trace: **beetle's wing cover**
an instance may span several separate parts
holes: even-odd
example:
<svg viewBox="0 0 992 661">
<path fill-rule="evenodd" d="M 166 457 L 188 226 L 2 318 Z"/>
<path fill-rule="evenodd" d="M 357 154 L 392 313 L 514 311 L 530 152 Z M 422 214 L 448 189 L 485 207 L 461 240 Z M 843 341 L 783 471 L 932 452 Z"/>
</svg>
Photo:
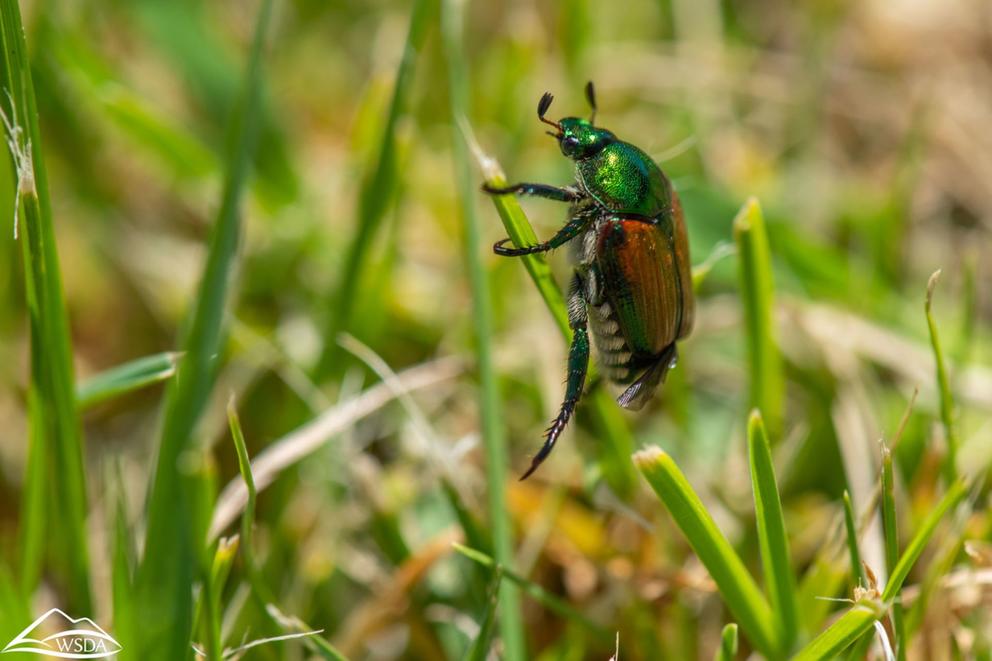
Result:
<svg viewBox="0 0 992 661">
<path fill-rule="evenodd" d="M 663 224 L 652 224 L 642 220 L 616 219 L 604 224 L 598 239 L 596 261 L 606 292 L 628 345 L 639 363 L 657 355 L 677 339 L 680 326 L 684 328 L 682 307 L 683 299 L 681 276 L 669 232 Z M 685 287 L 692 287 L 690 280 L 685 283 Z"/>
<path fill-rule="evenodd" d="M 694 320 L 694 298 L 689 248 L 686 225 L 680 199 L 673 189 L 672 193 L 673 225 L 676 260 L 681 284 L 681 304 L 682 313 L 681 322 L 677 337 L 681 338 L 687 336 L 692 328 Z"/>
</svg>

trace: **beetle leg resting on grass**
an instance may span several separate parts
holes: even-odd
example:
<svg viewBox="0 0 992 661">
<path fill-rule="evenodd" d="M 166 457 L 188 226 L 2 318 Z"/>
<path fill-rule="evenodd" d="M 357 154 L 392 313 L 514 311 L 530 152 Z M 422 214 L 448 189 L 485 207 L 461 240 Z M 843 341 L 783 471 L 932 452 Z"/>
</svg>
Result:
<svg viewBox="0 0 992 661">
<path fill-rule="evenodd" d="M 583 193 L 573 186 L 560 187 L 536 183 L 519 183 L 503 187 L 495 187 L 485 183 L 481 188 L 486 193 L 495 195 L 514 194 L 529 195 L 564 202 L 577 202 L 584 197 Z"/>
<path fill-rule="evenodd" d="M 579 275 L 575 274 L 570 285 L 568 304 L 569 324 L 574 333 L 569 350 L 566 393 L 558 415 L 545 432 L 545 442 L 533 459 L 530 467 L 520 479 L 524 480 L 534 472 L 550 453 L 570 418 L 582 394 L 589 362 L 590 348 L 587 330 L 587 319 L 584 283 Z"/>
<path fill-rule="evenodd" d="M 589 221 L 589 217 L 578 213 L 549 240 L 536 245 L 519 248 L 507 248 L 503 245 L 512 239 L 503 239 L 494 244 L 493 249 L 496 254 L 504 256 L 518 256 L 549 251 L 559 247 L 574 238 L 585 229 Z"/>
</svg>

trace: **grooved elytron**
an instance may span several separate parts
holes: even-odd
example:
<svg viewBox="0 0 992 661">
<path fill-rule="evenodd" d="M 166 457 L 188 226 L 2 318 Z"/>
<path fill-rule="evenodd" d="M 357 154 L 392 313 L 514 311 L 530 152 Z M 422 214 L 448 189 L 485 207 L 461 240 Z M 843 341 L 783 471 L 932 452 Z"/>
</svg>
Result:
<svg viewBox="0 0 992 661">
<path fill-rule="evenodd" d="M 555 123 L 544 117 L 554 97 L 545 92 L 536 108 L 539 119 L 553 128 L 562 153 L 576 163 L 576 182 L 564 187 L 524 182 L 502 188 L 483 186 L 486 193 L 531 195 L 569 203 L 568 221 L 549 241 L 521 248 L 506 248 L 507 238 L 493 245 L 496 255 L 517 256 L 548 251 L 571 242 L 576 266 L 568 294 L 568 314 L 573 337 L 569 351 L 566 393 L 558 415 L 546 431 L 544 443 L 521 480 L 531 475 L 550 453 L 571 416 L 582 394 L 588 367 L 591 331 L 605 377 L 615 383 L 628 386 L 617 399 L 621 407 L 638 410 L 650 399 L 677 359 L 676 342 L 692 330 L 694 307 L 687 235 L 681 204 L 668 178 L 645 152 L 595 124 L 596 105 L 592 82 L 584 89 L 593 113 L 589 120 L 569 116 Z"/>
</svg>

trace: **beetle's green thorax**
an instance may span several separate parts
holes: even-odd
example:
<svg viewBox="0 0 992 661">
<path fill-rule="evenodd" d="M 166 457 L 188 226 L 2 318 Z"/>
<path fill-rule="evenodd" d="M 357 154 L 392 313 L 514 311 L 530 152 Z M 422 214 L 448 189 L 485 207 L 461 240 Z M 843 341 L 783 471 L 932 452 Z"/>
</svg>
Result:
<svg viewBox="0 0 992 661">
<path fill-rule="evenodd" d="M 565 156 L 575 160 L 580 160 L 592 157 L 608 145 L 616 141 L 616 136 L 609 130 L 595 126 L 586 119 L 574 117 L 565 117 L 557 124 L 560 130 L 559 134 L 555 136 L 558 140 L 562 152 Z"/>
<path fill-rule="evenodd" d="M 624 214 L 634 214 L 647 218 L 656 218 L 671 211 L 671 188 L 668 179 L 648 155 L 635 146 L 615 138 L 591 156 L 576 162 L 577 176 L 587 193 L 607 209 Z"/>
</svg>

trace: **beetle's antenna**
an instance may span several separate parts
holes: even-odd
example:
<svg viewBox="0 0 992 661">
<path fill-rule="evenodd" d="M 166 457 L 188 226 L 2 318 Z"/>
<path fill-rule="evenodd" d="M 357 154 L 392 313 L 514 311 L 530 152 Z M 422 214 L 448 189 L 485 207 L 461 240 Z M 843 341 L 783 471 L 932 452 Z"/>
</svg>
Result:
<svg viewBox="0 0 992 661">
<path fill-rule="evenodd" d="M 558 137 L 562 131 L 560 124 L 549 120 L 544 117 L 554 98 L 549 92 L 545 92 L 542 96 L 537 107 L 537 113 L 540 121 L 556 128 L 559 134 L 551 134 L 555 137 Z"/>
<path fill-rule="evenodd" d="M 593 82 L 590 79 L 585 86 L 585 92 L 589 105 L 591 106 L 592 112 L 589 120 L 590 124 L 594 124 L 597 110 L 597 107 Z"/>
</svg>

